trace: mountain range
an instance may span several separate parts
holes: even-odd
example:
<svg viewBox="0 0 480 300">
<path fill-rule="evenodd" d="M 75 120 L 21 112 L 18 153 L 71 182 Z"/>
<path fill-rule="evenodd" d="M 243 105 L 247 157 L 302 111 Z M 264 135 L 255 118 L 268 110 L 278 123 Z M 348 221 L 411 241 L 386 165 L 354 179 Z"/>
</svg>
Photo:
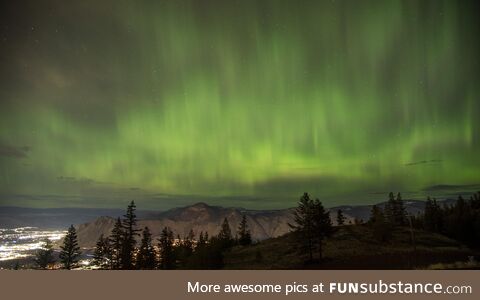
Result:
<svg viewBox="0 0 480 300">
<path fill-rule="evenodd" d="M 152 233 L 153 238 L 158 238 L 162 229 L 166 226 L 170 227 L 175 235 L 185 236 L 192 229 L 197 237 L 200 231 L 208 232 L 210 236 L 217 234 L 224 219 L 227 218 L 234 234 L 244 214 L 245 215 L 254 240 L 260 240 L 283 235 L 290 230 L 288 224 L 293 222 L 293 208 L 277 210 L 251 210 L 240 208 L 213 206 L 203 203 L 197 203 L 192 205 L 172 209 L 165 211 L 136 211 L 139 219 L 137 226 L 140 229 L 148 226 Z M 0 207 L 0 227 L 7 228 L 30 226 L 44 228 L 66 228 L 71 224 L 76 224 L 79 243 L 81 247 L 89 248 L 94 246 L 100 235 L 109 236 L 114 225 L 116 218 L 123 215 L 125 211 L 118 209 L 92 209 L 76 208 L 40 209 L 9 207 Z M 330 208 L 332 223 L 336 225 L 336 213 L 341 208 L 346 218 L 346 223 L 352 222 L 356 219 L 368 220 L 372 205 L 359 205 L 355 206 L 345 205 Z M 424 207 L 424 201 L 409 200 L 404 202 L 408 213 L 414 215 L 421 213 Z M 386 203 L 379 203 L 378 206 L 382 207 Z"/>
<path fill-rule="evenodd" d="M 137 228 L 143 228 L 147 225 L 150 230 L 154 239 L 159 237 L 162 229 L 167 225 L 174 232 L 175 236 L 179 235 L 183 237 L 192 229 L 197 237 L 201 231 L 208 232 L 210 236 L 217 234 L 224 219 L 227 218 L 233 233 L 235 232 L 241 220 L 243 215 L 246 215 L 247 223 L 252 233 L 253 240 L 262 240 L 271 237 L 279 236 L 289 231 L 288 223 L 293 222 L 291 209 L 277 210 L 264 210 L 260 211 L 237 208 L 227 208 L 216 206 L 210 206 L 204 203 L 198 203 L 187 207 L 176 208 L 160 213 L 153 219 L 141 219 L 138 221 Z M 93 247 L 101 234 L 108 236 L 111 232 L 115 223 L 115 218 L 102 216 L 91 222 L 82 224 L 77 227 L 77 233 L 79 244 L 83 247 Z"/>
</svg>

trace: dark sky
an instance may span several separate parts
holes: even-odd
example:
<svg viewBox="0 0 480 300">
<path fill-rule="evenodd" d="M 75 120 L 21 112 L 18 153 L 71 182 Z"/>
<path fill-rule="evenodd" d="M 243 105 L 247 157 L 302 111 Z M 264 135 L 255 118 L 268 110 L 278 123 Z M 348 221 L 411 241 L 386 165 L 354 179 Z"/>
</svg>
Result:
<svg viewBox="0 0 480 300">
<path fill-rule="evenodd" d="M 302 192 L 307 191 L 328 205 L 371 203 L 383 200 L 389 191 L 403 192 L 406 198 L 424 199 L 427 194 L 445 196 L 480 189 L 480 143 L 479 26 L 477 1 L 442 1 L 8 1 L 2 1 L 0 9 L 0 205 L 43 207 L 123 207 L 133 198 L 141 208 L 166 208 L 201 201 L 226 206 L 241 206 L 249 208 L 277 208 L 293 206 Z"/>
</svg>

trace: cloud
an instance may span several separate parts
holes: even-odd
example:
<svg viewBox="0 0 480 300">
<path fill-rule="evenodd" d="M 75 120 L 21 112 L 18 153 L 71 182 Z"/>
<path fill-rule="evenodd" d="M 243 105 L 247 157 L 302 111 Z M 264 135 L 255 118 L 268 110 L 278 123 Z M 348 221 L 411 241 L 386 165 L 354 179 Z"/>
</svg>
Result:
<svg viewBox="0 0 480 300">
<path fill-rule="evenodd" d="M 439 185 L 435 185 L 429 186 L 424 188 L 423 191 L 433 191 L 431 192 L 439 191 L 446 192 L 463 191 L 465 192 L 470 191 L 474 191 L 478 189 L 480 189 L 480 184 L 459 185 L 441 184 L 437 184 Z"/>
<path fill-rule="evenodd" d="M 27 146 L 13 146 L 5 144 L 0 142 L 0 156 L 10 157 L 20 159 L 26 158 L 28 157 L 28 153 L 31 149 L 31 147 Z"/>
<path fill-rule="evenodd" d="M 436 159 L 432 160 L 425 160 L 414 162 L 412 162 L 404 164 L 406 166 L 415 166 L 420 165 L 433 164 L 437 164 L 442 163 L 442 160 Z"/>
</svg>

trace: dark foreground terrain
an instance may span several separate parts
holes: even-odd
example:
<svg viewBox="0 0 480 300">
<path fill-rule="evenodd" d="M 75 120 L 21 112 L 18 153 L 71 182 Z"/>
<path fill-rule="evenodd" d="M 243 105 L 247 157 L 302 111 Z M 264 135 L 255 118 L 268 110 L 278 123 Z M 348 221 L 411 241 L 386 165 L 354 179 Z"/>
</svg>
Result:
<svg viewBox="0 0 480 300">
<path fill-rule="evenodd" d="M 324 258 L 321 264 L 318 260 L 318 253 L 314 253 L 315 260 L 309 263 L 305 263 L 308 259 L 307 255 L 299 247 L 295 234 L 291 233 L 275 238 L 269 239 L 248 247 L 235 247 L 225 253 L 224 261 L 226 269 L 418 269 L 427 268 L 434 265 L 440 268 L 476 268 L 477 264 L 472 263 L 472 259 L 478 259 L 479 252 L 472 250 L 456 241 L 439 234 L 414 229 L 415 241 L 415 248 L 412 244 L 410 228 L 399 228 L 395 229 L 390 240 L 386 242 L 375 241 L 372 230 L 366 225 L 339 226 L 333 235 L 324 242 Z"/>
</svg>

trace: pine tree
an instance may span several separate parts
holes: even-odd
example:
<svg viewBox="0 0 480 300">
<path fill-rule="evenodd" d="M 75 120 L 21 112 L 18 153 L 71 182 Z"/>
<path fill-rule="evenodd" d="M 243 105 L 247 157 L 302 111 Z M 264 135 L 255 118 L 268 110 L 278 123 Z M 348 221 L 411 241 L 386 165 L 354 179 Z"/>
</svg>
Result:
<svg viewBox="0 0 480 300">
<path fill-rule="evenodd" d="M 242 221 L 240 222 L 238 230 L 238 234 L 239 238 L 238 239 L 238 243 L 243 246 L 248 245 L 250 245 L 252 242 L 251 234 L 249 229 L 248 228 L 247 220 L 246 219 L 246 215 L 243 215 L 242 217 Z"/>
<path fill-rule="evenodd" d="M 316 240 L 318 246 L 319 260 L 321 261 L 323 258 L 323 240 L 328 237 L 332 234 L 332 224 L 329 212 L 325 210 L 320 200 L 316 199 L 313 203 L 312 212 L 313 226 L 314 236 Z"/>
<path fill-rule="evenodd" d="M 395 198 L 393 192 L 390 192 L 389 194 L 389 198 L 386 204 L 385 203 L 384 212 L 385 220 L 391 224 L 395 224 L 395 206 L 396 208 Z"/>
<path fill-rule="evenodd" d="M 460 195 L 457 200 L 455 204 L 454 209 L 455 213 L 459 216 L 463 215 L 467 209 L 467 204 L 463 197 Z"/>
<path fill-rule="evenodd" d="M 180 240 L 179 244 L 174 247 L 175 251 L 174 250 L 175 257 L 177 260 L 177 267 L 183 269 L 188 268 L 188 265 L 191 261 L 191 256 L 193 255 L 195 243 L 195 235 L 193 231 L 193 229 L 191 229 L 188 234 L 183 237 L 183 239 L 180 239 L 180 236 L 178 236 L 179 242 Z"/>
<path fill-rule="evenodd" d="M 184 251 L 184 256 L 188 258 L 193 252 L 194 248 L 194 244 L 195 236 L 193 229 L 191 229 L 188 234 L 188 235 L 184 237 L 183 241 Z"/>
<path fill-rule="evenodd" d="M 103 234 L 101 234 L 96 244 L 93 257 L 93 265 L 97 266 L 101 268 L 103 267 L 104 251 L 104 246 L 103 248 L 104 240 Z"/>
<path fill-rule="evenodd" d="M 394 226 L 402 226 L 406 225 L 407 218 L 406 220 L 407 215 L 402 198 L 400 193 L 398 193 L 396 199 L 392 192 L 389 193 L 389 199 L 385 205 L 384 212 L 385 218 L 387 222 Z"/>
<path fill-rule="evenodd" d="M 77 265 L 79 258 L 81 254 L 77 239 L 76 231 L 73 225 L 71 225 L 68 230 L 64 240 L 63 246 L 61 246 L 61 251 L 59 256 L 63 265 L 65 269 L 69 270 Z"/>
<path fill-rule="evenodd" d="M 480 208 L 477 202 L 480 198 L 480 193 L 475 193 L 469 198 L 471 199 L 467 201 L 460 195 L 455 203 L 451 205 L 444 203 L 441 207 L 435 199 L 429 204 L 426 203 L 426 210 L 423 217 L 424 224 L 426 229 L 432 230 L 464 243 L 468 246 L 475 248 L 480 247 Z"/>
<path fill-rule="evenodd" d="M 404 226 L 406 223 L 406 219 L 407 215 L 402 198 L 400 193 L 398 193 L 394 203 L 394 216 L 395 220 L 394 224 L 401 226 Z"/>
<path fill-rule="evenodd" d="M 111 252 L 111 268 L 119 270 L 122 266 L 122 257 L 121 257 L 123 245 L 124 234 L 122 224 L 120 218 L 117 218 L 116 222 L 110 236 Z"/>
<path fill-rule="evenodd" d="M 443 211 L 439 205 L 438 204 L 436 199 L 434 197 L 433 201 L 434 223 L 434 231 L 437 232 L 443 232 L 444 228 L 444 220 Z"/>
<path fill-rule="evenodd" d="M 156 256 L 156 252 L 152 244 L 152 236 L 150 231 L 148 227 L 145 227 L 142 233 L 142 238 L 140 248 L 138 253 L 136 265 L 138 269 L 150 270 L 156 268 L 157 262 Z"/>
<path fill-rule="evenodd" d="M 201 231 L 199 235 L 199 238 L 195 247 L 195 249 L 197 249 L 207 245 L 209 241 L 209 239 L 208 232 L 203 233 L 203 231 Z"/>
<path fill-rule="evenodd" d="M 299 244 L 301 245 L 302 249 L 308 253 L 309 257 L 309 261 L 313 261 L 313 248 L 314 230 L 312 214 L 313 202 L 308 193 L 304 193 L 299 202 L 298 201 L 298 205 L 293 214 L 295 224 L 288 224 L 293 231 L 298 233 Z"/>
<path fill-rule="evenodd" d="M 368 224 L 372 229 L 374 238 L 379 241 L 384 242 L 388 240 L 391 234 L 391 223 L 387 222 L 384 214 L 380 208 L 375 205 L 372 206 L 371 215 Z"/>
<path fill-rule="evenodd" d="M 208 258 L 207 258 L 209 254 L 207 249 L 209 245 L 208 234 L 209 233 L 205 232 L 201 231 L 197 242 L 192 255 L 188 262 L 188 268 L 195 269 L 207 269 L 209 268 L 208 263 Z"/>
<path fill-rule="evenodd" d="M 425 201 L 424 216 L 424 228 L 427 230 L 431 231 L 435 231 L 435 209 L 433 203 L 433 202 L 430 197 L 428 197 L 426 203 Z"/>
<path fill-rule="evenodd" d="M 378 216 L 381 212 L 381 210 L 377 207 L 379 206 L 373 205 L 371 210 L 370 219 L 368 221 L 369 224 L 371 224 L 375 223 L 378 218 Z"/>
<path fill-rule="evenodd" d="M 233 244 L 234 241 L 232 235 L 231 229 L 228 221 L 225 217 L 224 220 L 221 226 L 221 229 L 217 236 L 217 240 L 218 240 L 220 246 L 224 249 L 230 248 Z"/>
<path fill-rule="evenodd" d="M 133 263 L 136 241 L 135 237 L 139 235 L 138 232 L 141 231 L 135 228 L 137 221 L 135 212 L 136 208 L 134 201 L 131 201 L 127 208 L 127 211 L 122 222 L 124 235 L 122 248 L 121 253 L 122 269 L 134 269 L 134 261 Z"/>
<path fill-rule="evenodd" d="M 98 240 L 95 247 L 93 264 L 98 267 L 102 269 L 107 269 L 111 267 L 112 255 L 112 250 L 110 244 L 110 240 L 102 235 L 101 233 L 101 235 Z"/>
<path fill-rule="evenodd" d="M 228 249 L 226 244 L 226 240 L 219 240 L 218 235 L 209 239 L 207 244 L 200 253 L 202 265 L 202 269 L 218 269 L 222 268 L 224 264 L 223 259 L 223 253 Z"/>
<path fill-rule="evenodd" d="M 159 239 L 160 257 L 160 263 L 159 265 L 161 269 L 174 269 L 175 267 L 174 247 L 173 242 L 174 242 L 173 233 L 167 226 L 162 231 Z"/>
<path fill-rule="evenodd" d="M 337 225 L 339 226 L 343 226 L 345 222 L 345 215 L 344 217 L 343 213 L 341 209 L 338 209 L 337 212 Z"/>
<path fill-rule="evenodd" d="M 36 253 L 35 262 L 40 269 L 47 269 L 49 265 L 55 262 L 53 255 L 53 245 L 50 239 L 46 238 L 43 243 L 44 243 L 41 249 L 39 249 Z"/>
<path fill-rule="evenodd" d="M 201 231 L 199 235 L 199 237 L 196 247 L 199 248 L 197 247 L 202 246 L 206 244 L 205 237 L 204 239 L 203 231 Z"/>
<path fill-rule="evenodd" d="M 480 191 L 478 192 L 473 194 L 470 198 L 470 206 L 475 210 L 476 210 L 480 209 Z"/>
</svg>

